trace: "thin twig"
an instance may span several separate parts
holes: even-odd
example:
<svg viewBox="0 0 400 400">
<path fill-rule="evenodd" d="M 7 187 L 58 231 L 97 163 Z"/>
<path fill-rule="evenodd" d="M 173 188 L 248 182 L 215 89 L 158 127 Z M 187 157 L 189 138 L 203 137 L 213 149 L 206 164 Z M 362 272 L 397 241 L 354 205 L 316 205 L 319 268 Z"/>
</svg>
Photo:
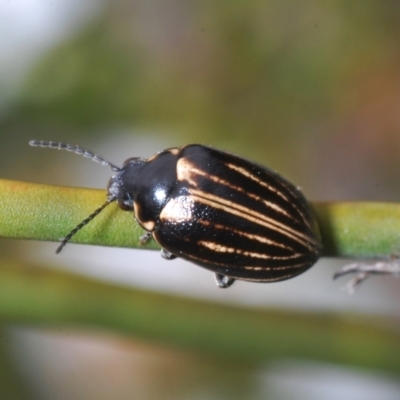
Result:
<svg viewBox="0 0 400 400">
<path fill-rule="evenodd" d="M 355 277 L 345 284 L 344 288 L 348 293 L 352 294 L 360 285 L 363 282 L 372 275 L 391 275 L 395 277 L 400 276 L 400 261 L 397 257 L 397 259 L 390 261 L 381 261 L 371 264 L 359 262 L 346 265 L 334 274 L 333 279 L 336 279 L 345 275 L 356 273 Z"/>
</svg>

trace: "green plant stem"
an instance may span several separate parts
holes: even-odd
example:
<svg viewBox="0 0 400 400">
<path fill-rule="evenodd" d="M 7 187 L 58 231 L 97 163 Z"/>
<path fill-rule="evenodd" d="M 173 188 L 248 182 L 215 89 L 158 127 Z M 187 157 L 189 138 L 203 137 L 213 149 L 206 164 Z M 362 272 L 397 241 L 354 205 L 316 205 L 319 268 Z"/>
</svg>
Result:
<svg viewBox="0 0 400 400">
<path fill-rule="evenodd" d="M 58 241 L 99 206 L 104 203 L 106 196 L 105 190 L 98 190 L 45 185 L 5 180 L 0 180 L 0 237 L 20 239 L 28 239 L 52 241 Z M 312 203 L 318 219 L 323 241 L 323 255 L 342 257 L 387 257 L 400 252 L 400 203 L 349 202 L 337 203 Z M 74 236 L 71 242 L 96 245 L 138 248 L 143 248 L 138 241 L 144 232 L 134 220 L 132 213 L 122 212 L 116 203 L 109 206 L 97 217 Z M 160 248 L 154 241 L 149 241 L 145 248 Z"/>
<path fill-rule="evenodd" d="M 50 241 L 58 241 L 65 236 L 83 220 L 106 201 L 106 190 L 98 190 L 37 184 L 6 180 L 0 180 L 0 237 L 19 239 L 26 239 Z M 133 248 L 138 247 L 143 248 L 139 243 L 139 238 L 144 232 L 136 222 L 132 213 L 122 212 L 116 202 L 111 204 L 101 213 L 76 234 L 70 242 L 76 243 Z M 153 241 L 149 241 L 145 248 L 160 248 Z"/>
</svg>

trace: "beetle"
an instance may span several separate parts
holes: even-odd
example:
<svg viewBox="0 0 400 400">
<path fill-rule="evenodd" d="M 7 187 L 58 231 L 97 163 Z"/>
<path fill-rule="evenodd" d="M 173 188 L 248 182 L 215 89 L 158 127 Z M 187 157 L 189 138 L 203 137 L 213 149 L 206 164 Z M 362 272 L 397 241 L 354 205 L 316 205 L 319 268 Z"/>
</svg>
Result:
<svg viewBox="0 0 400 400">
<path fill-rule="evenodd" d="M 257 282 L 273 282 L 285 280 L 303 273 L 318 260 L 321 250 L 321 242 L 317 221 L 309 204 L 299 189 L 277 173 L 263 166 L 230 153 L 202 145 L 194 144 L 166 149 L 147 159 L 136 157 L 127 159 L 120 168 L 96 154 L 77 146 L 58 142 L 32 140 L 29 145 L 71 151 L 89 158 L 111 168 L 116 173 L 109 181 L 106 202 L 72 230 L 62 241 L 56 252 L 59 253 L 71 237 L 102 211 L 109 204 L 116 201 L 122 210 L 132 212 L 136 220 L 146 232 L 141 238 L 142 244 L 153 238 L 162 248 L 161 255 L 167 259 L 182 258 L 214 272 L 217 284 L 221 288 L 228 288 L 236 279 Z"/>
</svg>

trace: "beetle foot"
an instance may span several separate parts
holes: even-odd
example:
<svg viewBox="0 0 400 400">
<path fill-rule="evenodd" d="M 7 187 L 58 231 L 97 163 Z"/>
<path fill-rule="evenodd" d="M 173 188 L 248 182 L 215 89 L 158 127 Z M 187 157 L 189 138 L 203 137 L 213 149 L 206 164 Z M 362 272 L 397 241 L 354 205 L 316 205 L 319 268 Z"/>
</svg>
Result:
<svg viewBox="0 0 400 400">
<path fill-rule="evenodd" d="M 235 279 L 219 273 L 215 273 L 215 277 L 217 285 L 220 288 L 227 288 L 231 286 L 234 283 Z"/>
<path fill-rule="evenodd" d="M 356 275 L 345 285 L 344 289 L 349 293 L 354 293 L 355 289 L 359 287 L 362 282 L 372 275 L 385 275 L 400 276 L 400 264 L 398 258 L 397 260 L 387 261 L 381 261 L 370 264 L 360 262 L 356 263 L 349 264 L 344 266 L 338 271 L 334 274 L 333 279 L 336 279 L 342 276 L 353 273 Z"/>
<path fill-rule="evenodd" d="M 164 259 L 171 260 L 176 258 L 176 256 L 165 249 L 163 247 L 161 250 L 161 255 Z"/>
<path fill-rule="evenodd" d="M 152 237 L 152 236 L 151 232 L 146 232 L 146 233 L 139 237 L 139 244 L 141 245 L 145 245 Z"/>
</svg>

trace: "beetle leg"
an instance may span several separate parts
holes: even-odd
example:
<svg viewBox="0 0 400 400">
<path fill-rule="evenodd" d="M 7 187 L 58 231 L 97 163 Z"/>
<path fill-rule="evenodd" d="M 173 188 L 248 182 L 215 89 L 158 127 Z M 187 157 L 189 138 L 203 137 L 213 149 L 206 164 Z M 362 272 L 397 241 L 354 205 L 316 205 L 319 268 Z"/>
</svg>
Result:
<svg viewBox="0 0 400 400">
<path fill-rule="evenodd" d="M 235 279 L 219 273 L 215 273 L 215 277 L 217 285 L 220 288 L 227 288 L 231 286 L 234 283 Z"/>
<path fill-rule="evenodd" d="M 333 279 L 340 277 L 347 274 L 353 273 L 357 274 L 345 285 L 344 289 L 349 293 L 352 294 L 359 285 L 364 281 L 372 275 L 386 275 L 399 276 L 400 272 L 400 267 L 399 260 L 395 258 L 391 260 L 384 260 L 376 262 L 372 264 L 358 262 L 350 264 L 344 266 L 338 271 L 334 274 Z"/>
<path fill-rule="evenodd" d="M 152 237 L 152 236 L 151 232 L 146 232 L 146 233 L 141 236 L 140 236 L 139 240 L 139 244 L 142 245 L 146 244 Z"/>
<path fill-rule="evenodd" d="M 176 258 L 177 257 L 165 249 L 163 247 L 161 250 L 161 255 L 164 259 L 171 260 Z"/>
</svg>

